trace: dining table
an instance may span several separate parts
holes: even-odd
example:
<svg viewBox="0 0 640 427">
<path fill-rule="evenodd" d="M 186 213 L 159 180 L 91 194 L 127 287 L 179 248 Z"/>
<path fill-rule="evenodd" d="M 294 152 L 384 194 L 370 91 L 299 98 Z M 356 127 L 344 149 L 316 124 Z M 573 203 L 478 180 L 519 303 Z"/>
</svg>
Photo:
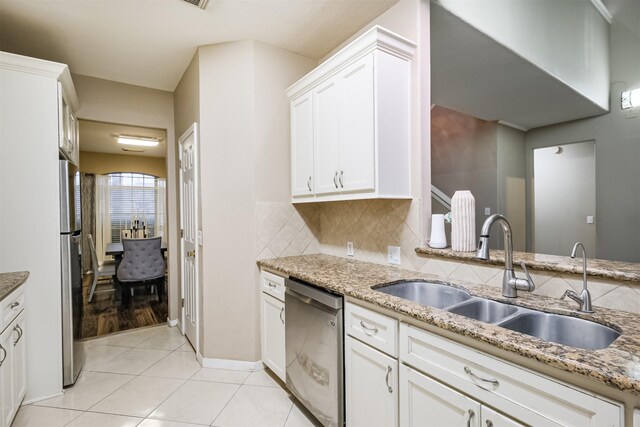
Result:
<svg viewBox="0 0 640 427">
<path fill-rule="evenodd" d="M 115 260 L 115 268 L 116 274 L 114 277 L 114 282 L 116 290 L 116 299 L 121 293 L 121 288 L 120 283 L 117 278 L 117 272 L 119 265 L 122 260 L 124 252 L 124 248 L 122 242 L 113 242 L 107 244 L 105 250 L 105 255 L 109 256 L 113 256 Z M 164 256 L 167 250 L 167 246 L 166 242 L 162 241 L 161 244 L 161 251 Z M 128 300 L 123 302 L 127 307 L 130 303 L 129 294 L 124 297 Z"/>
</svg>

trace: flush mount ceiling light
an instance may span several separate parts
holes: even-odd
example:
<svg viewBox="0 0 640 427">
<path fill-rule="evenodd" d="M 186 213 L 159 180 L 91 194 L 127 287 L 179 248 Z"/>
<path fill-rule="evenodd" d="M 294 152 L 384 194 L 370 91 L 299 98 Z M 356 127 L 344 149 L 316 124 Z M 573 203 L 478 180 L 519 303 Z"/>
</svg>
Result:
<svg viewBox="0 0 640 427">
<path fill-rule="evenodd" d="M 155 138 L 150 138 L 122 135 L 117 136 L 117 141 L 119 144 L 128 145 L 139 146 L 154 147 L 159 145 L 159 140 Z"/>
<path fill-rule="evenodd" d="M 639 88 L 628 91 L 622 92 L 621 99 L 621 109 L 627 109 L 636 107 L 640 107 L 640 88 Z"/>
</svg>

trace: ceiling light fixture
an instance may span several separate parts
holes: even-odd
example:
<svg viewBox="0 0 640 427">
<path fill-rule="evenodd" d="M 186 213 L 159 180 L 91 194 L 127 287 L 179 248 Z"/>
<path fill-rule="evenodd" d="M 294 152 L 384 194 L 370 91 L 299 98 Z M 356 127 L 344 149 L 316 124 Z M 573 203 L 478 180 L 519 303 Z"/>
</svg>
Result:
<svg viewBox="0 0 640 427">
<path fill-rule="evenodd" d="M 640 107 L 640 88 L 638 88 L 628 91 L 622 92 L 621 99 L 621 109 L 627 109 L 636 107 Z"/>
<path fill-rule="evenodd" d="M 141 146 L 154 147 L 159 145 L 159 140 L 155 138 L 149 138 L 133 136 L 119 135 L 117 138 L 117 142 L 120 144 L 126 145 Z"/>
</svg>

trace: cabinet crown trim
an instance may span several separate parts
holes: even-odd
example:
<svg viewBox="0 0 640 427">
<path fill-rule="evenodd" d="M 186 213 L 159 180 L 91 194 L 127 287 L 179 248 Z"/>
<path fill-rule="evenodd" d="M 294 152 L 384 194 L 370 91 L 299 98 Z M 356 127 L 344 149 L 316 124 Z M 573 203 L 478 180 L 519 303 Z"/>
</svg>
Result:
<svg viewBox="0 0 640 427">
<path fill-rule="evenodd" d="M 417 44 L 395 33 L 377 25 L 372 28 L 354 40 L 287 89 L 286 93 L 289 98 L 293 99 L 308 91 L 311 87 L 332 76 L 362 56 L 376 49 L 380 50 L 408 61 L 414 56 Z"/>
<path fill-rule="evenodd" d="M 0 51 L 0 68 L 22 72 L 37 75 L 54 78 L 61 82 L 66 99 L 74 112 L 79 108 L 79 103 L 69 68 L 66 64 L 19 55 L 6 52 Z"/>
</svg>

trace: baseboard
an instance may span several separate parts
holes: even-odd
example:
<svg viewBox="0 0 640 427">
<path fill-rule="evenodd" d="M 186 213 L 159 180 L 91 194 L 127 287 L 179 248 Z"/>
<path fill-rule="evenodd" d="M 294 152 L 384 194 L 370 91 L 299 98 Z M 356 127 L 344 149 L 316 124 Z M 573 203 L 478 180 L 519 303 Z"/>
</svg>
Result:
<svg viewBox="0 0 640 427">
<path fill-rule="evenodd" d="M 179 321 L 178 319 L 173 319 L 167 318 L 167 325 L 170 327 L 174 327 L 178 325 Z"/>
<path fill-rule="evenodd" d="M 64 394 L 64 391 L 61 391 L 61 392 L 53 394 L 48 396 L 40 397 L 28 400 L 24 400 L 21 404 L 21 406 L 27 405 L 35 403 L 49 399 L 60 396 Z"/>
<path fill-rule="evenodd" d="M 211 368 L 244 371 L 255 371 L 264 369 L 263 361 L 244 361 L 224 359 L 220 359 L 206 358 L 202 357 L 200 353 L 197 353 L 197 360 L 203 368 Z"/>
</svg>

